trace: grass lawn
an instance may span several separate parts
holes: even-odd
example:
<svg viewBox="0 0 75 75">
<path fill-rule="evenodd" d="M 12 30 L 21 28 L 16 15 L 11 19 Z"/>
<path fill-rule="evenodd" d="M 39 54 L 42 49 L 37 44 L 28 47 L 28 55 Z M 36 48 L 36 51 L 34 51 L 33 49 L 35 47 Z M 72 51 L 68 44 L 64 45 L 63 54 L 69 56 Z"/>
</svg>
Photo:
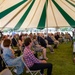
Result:
<svg viewBox="0 0 75 75">
<path fill-rule="evenodd" d="M 75 75 L 75 63 L 73 63 L 73 55 L 72 50 L 73 50 L 71 46 L 71 42 L 67 42 L 69 43 L 64 43 L 60 44 L 58 48 L 53 50 L 55 50 L 55 53 L 51 54 L 49 50 L 47 48 L 47 57 L 49 58 L 47 62 L 49 62 L 53 64 L 52 75 Z M 23 75 L 31 75 L 29 74 L 24 72 Z M 46 69 L 45 72 L 46 75 L 48 75 L 46 73 Z M 39 75 L 39 74 L 38 73 L 38 75 Z"/>
<path fill-rule="evenodd" d="M 72 58 L 73 60 L 73 56 L 72 51 L 73 50 L 71 46 L 71 42 L 67 42 L 69 43 L 63 43 L 59 45 L 58 49 L 55 49 L 55 53 L 53 54 L 49 54 L 49 51 L 47 54 L 49 59 L 48 62 L 51 62 L 53 64 L 53 68 L 52 75 L 75 75 L 75 63 L 74 65 Z"/>
</svg>

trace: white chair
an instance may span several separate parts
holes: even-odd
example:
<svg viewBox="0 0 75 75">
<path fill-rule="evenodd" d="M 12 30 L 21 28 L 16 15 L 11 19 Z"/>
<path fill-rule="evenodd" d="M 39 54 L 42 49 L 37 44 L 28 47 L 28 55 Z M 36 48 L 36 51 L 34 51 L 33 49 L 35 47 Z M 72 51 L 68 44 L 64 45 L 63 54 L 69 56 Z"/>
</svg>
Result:
<svg viewBox="0 0 75 75">
<path fill-rule="evenodd" d="M 40 70 L 30 70 L 26 64 L 23 57 L 22 58 L 22 62 L 23 62 L 25 66 L 27 71 L 26 72 L 26 73 L 30 73 L 32 75 L 37 75 L 39 73 L 40 75 Z"/>
<path fill-rule="evenodd" d="M 8 68 L 4 69 L 4 70 L 0 72 L 0 75 L 13 75 L 9 69 Z"/>
</svg>

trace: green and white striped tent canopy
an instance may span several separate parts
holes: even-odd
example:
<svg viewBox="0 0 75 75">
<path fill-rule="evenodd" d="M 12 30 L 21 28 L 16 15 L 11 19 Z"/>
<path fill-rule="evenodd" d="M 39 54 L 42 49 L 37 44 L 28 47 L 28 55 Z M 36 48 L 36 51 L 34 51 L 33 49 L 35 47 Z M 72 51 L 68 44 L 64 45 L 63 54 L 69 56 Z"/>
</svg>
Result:
<svg viewBox="0 0 75 75">
<path fill-rule="evenodd" d="M 70 27 L 75 27 L 75 0 L 0 0 L 0 13 L 1 11 L 0 16 L 0 29 L 3 30 L 7 28 L 7 29 L 11 29 L 15 30 L 29 28 L 56 28 L 65 27 L 72 26 Z"/>
</svg>

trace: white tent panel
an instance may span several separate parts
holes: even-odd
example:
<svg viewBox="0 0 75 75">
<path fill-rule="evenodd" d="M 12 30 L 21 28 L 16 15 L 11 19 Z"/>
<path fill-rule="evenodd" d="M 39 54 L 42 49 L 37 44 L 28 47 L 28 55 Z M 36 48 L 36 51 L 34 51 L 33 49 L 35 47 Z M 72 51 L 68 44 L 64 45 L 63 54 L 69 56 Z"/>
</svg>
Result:
<svg viewBox="0 0 75 75">
<path fill-rule="evenodd" d="M 3 11 L 16 4 L 24 0 L 17 0 L 19 1 L 15 0 L 10 1 L 12 0 L 0 0 L 1 1 L 2 1 L 0 4 L 1 4 L 0 7 L 1 7 L 0 11 L 2 12 Z"/>
<path fill-rule="evenodd" d="M 23 26 L 24 26 L 25 23 L 25 29 L 26 28 L 36 28 L 38 25 L 42 12 L 45 2 L 45 0 L 37 0 L 33 6 L 26 19 L 22 26 Z M 26 23 L 27 21 L 28 23 Z M 28 21 L 29 21 L 30 22 L 28 22 Z M 22 27 L 22 28 L 23 28 L 24 27 Z"/>
<path fill-rule="evenodd" d="M 42 19 L 43 17 L 45 21 L 46 18 L 46 22 L 42 23 L 45 24 L 45 26 L 43 24 L 42 27 L 47 27 L 50 28 L 55 27 L 53 28 L 57 27 L 55 28 L 60 27 L 64 27 L 72 25 L 73 27 L 75 24 L 75 14 L 74 16 L 75 12 L 75 6 L 74 8 L 75 3 L 75 0 L 48 0 L 48 8 L 47 5 L 47 0 L 28 0 L 24 3 L 18 6 L 13 9 L 12 10 L 12 6 L 13 6 L 21 2 L 23 2 L 23 0 L 0 0 L 0 11 L 3 13 L 8 12 L 5 16 L 5 13 L 4 15 L 0 20 L 0 28 L 5 28 L 3 29 L 8 28 L 14 29 L 15 27 L 17 28 L 18 26 L 18 29 L 33 28 L 37 28 L 41 24 L 41 22 L 42 22 L 44 21 L 40 20 L 42 15 Z M 45 13 L 44 14 L 43 16 L 43 12 L 44 6 L 47 8 L 46 11 L 46 17 L 45 15 L 44 17 Z M 33 1 L 34 1 L 34 2 L 31 9 L 29 9 L 29 8 Z M 20 22 L 23 17 L 24 16 L 26 15 L 26 18 L 23 19 L 23 22 Z M 9 13 L 7 10 L 8 9 L 11 8 L 11 10 Z M 25 11 L 26 13 L 28 9 L 28 13 L 25 14 Z M 45 5 L 46 2 L 46 7 Z M 68 17 L 69 17 L 69 19 L 67 18 Z M 60 9 L 59 7 L 60 5 Z M 71 19 L 71 23 L 70 21 Z M 40 23 L 39 25 L 39 21 Z M 44 11 L 45 12 L 45 9 Z M 59 11 L 60 10 L 62 11 Z M 65 14 L 62 14 L 63 13 Z M 67 15 L 67 17 L 66 16 Z"/>
<path fill-rule="evenodd" d="M 51 12 L 52 9 L 52 14 L 51 13 L 47 14 L 47 17 L 48 15 L 51 15 L 51 17 L 48 17 L 48 24 L 49 26 L 48 27 L 64 27 L 66 25 L 66 26 L 69 26 L 69 25 L 61 14 L 55 6 L 55 5 L 51 2 L 51 4 L 50 5 L 52 5 L 52 7 L 48 7 L 51 8 L 51 10 L 48 9 L 49 12 Z M 50 24 L 51 23 L 51 21 L 56 24 Z M 54 18 L 53 20 L 52 18 Z M 50 3 L 50 2 L 49 2 Z M 52 15 L 53 15 L 53 16 Z M 51 19 L 51 20 L 50 20 Z"/>
<path fill-rule="evenodd" d="M 75 0 L 70 0 L 68 1 L 75 5 Z"/>
<path fill-rule="evenodd" d="M 24 13 L 28 9 L 29 5 L 27 5 L 22 12 L 18 13 L 29 1 L 28 1 L 26 3 L 22 5 L 18 8 L 10 13 L 1 19 L 1 24 L 2 24 L 2 26 L 5 26 L 6 28 L 12 28 L 13 29 L 23 15 Z M 13 18 L 13 20 L 10 23 L 8 23 Z M 16 16 L 15 15 L 16 13 L 18 13 Z M 14 15 L 15 17 L 13 18 Z M 8 23 L 8 24 L 7 23 Z M 6 24 L 7 24 L 7 25 Z M 6 26 L 5 26 L 6 25 Z"/>
<path fill-rule="evenodd" d="M 33 20 L 36 8 L 37 8 L 39 1 L 40 0 L 37 0 L 34 4 L 31 9 L 24 22 L 21 27 L 22 28 L 27 28 L 30 24 L 31 26 L 31 21 Z M 34 27 L 34 26 L 33 25 L 33 27 Z"/>
<path fill-rule="evenodd" d="M 56 3 L 59 4 L 59 5 L 69 16 L 75 20 L 75 14 L 74 16 L 75 12 L 74 13 L 75 10 L 75 7 L 74 10 L 73 12 L 70 8 L 69 8 L 59 0 L 56 0 Z"/>
<path fill-rule="evenodd" d="M 72 6 L 72 5 L 68 3 L 64 0 L 62 0 L 63 3 L 74 12 L 75 12 L 75 7 Z M 68 0 L 70 1 L 72 0 Z M 75 3 L 74 4 L 75 6 Z"/>
<path fill-rule="evenodd" d="M 53 9 L 56 21 L 57 25 L 58 28 L 60 24 L 60 27 L 64 27 L 65 25 L 68 26 L 70 25 L 67 23 L 67 22 L 58 10 L 52 2 L 53 8 Z"/>
<path fill-rule="evenodd" d="M 47 14 L 46 13 L 47 17 L 47 21 L 46 24 L 47 22 L 47 27 L 56 27 L 56 23 L 55 20 L 53 12 L 54 13 L 52 10 L 51 4 L 52 4 L 50 0 L 48 3 Z"/>
</svg>

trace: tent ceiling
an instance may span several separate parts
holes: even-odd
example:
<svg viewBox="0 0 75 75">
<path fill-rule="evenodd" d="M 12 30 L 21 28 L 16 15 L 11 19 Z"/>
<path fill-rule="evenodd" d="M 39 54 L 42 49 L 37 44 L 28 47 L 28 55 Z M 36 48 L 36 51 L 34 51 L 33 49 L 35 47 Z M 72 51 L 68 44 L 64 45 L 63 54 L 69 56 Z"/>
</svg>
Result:
<svg viewBox="0 0 75 75">
<path fill-rule="evenodd" d="M 1 0 L 0 3 L 0 12 L 1 10 L 0 17 L 0 29 L 5 30 L 3 29 L 9 28 L 18 30 L 17 29 L 33 28 L 53 28 L 51 27 L 56 28 L 65 27 L 70 26 L 75 27 L 75 14 L 74 16 L 75 12 L 75 0 L 17 0 L 19 1 L 15 0 Z"/>
</svg>

